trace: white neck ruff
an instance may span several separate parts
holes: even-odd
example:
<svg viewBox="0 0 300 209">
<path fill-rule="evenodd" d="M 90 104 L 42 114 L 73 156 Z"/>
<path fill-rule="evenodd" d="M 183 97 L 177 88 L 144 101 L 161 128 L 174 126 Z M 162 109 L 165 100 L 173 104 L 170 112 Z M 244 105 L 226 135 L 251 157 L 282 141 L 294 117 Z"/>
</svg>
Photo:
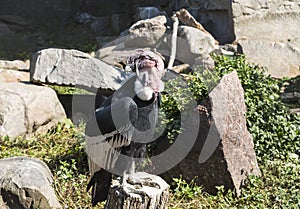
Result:
<svg viewBox="0 0 300 209">
<path fill-rule="evenodd" d="M 138 98 L 144 101 L 150 101 L 153 96 L 154 91 L 149 87 L 147 87 L 143 86 L 139 80 L 136 80 L 134 84 L 134 90 Z"/>
</svg>

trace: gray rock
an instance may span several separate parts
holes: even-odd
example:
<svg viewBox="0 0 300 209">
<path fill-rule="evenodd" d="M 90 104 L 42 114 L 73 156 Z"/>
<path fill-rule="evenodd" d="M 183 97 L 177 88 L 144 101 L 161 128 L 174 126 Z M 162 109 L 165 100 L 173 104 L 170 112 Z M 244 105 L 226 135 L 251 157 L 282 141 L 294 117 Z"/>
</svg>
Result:
<svg viewBox="0 0 300 209">
<path fill-rule="evenodd" d="M 0 69 L 0 82 L 16 82 L 23 81 L 28 82 L 30 77 L 30 76 L 29 72 L 28 72 L 13 70 Z"/>
<path fill-rule="evenodd" d="M 4 69 L 19 70 L 29 70 L 29 64 L 30 63 L 26 62 L 19 60 L 7 61 L 9 60 L 0 60 L 0 69 Z"/>
<path fill-rule="evenodd" d="M 248 61 L 263 66 L 267 67 L 268 71 L 267 73 L 274 77 L 280 78 L 287 77 L 294 77 L 300 74 L 300 48 L 296 48 L 295 45 L 288 43 L 270 42 L 261 40 L 240 40 L 239 43 L 242 48 L 242 52 L 245 54 Z M 300 46 L 299 44 L 296 46 Z"/>
<path fill-rule="evenodd" d="M 204 54 L 200 56 L 195 59 L 194 66 L 191 68 L 194 69 L 196 67 L 200 67 L 201 69 L 213 71 L 215 67 L 215 64 L 213 58 L 208 54 Z"/>
<path fill-rule="evenodd" d="M 141 48 L 147 50 L 153 49 L 163 54 L 162 50 L 169 51 L 169 47 L 167 43 L 167 29 L 166 25 L 167 20 L 165 16 L 158 16 L 153 18 L 139 21 L 134 24 L 127 30 L 121 33 L 119 37 L 107 44 L 97 51 L 95 57 L 99 59 L 104 62 L 114 66 L 121 67 L 125 64 L 127 59 L 137 48 Z"/>
<path fill-rule="evenodd" d="M 158 17 L 139 21 L 130 27 L 129 30 L 124 32 L 119 38 L 97 51 L 96 57 L 109 64 L 121 67 L 120 63 L 125 64 L 127 58 L 135 49 L 140 48 L 147 50 L 151 49 L 158 52 L 167 57 L 170 55 L 171 47 L 171 30 L 167 30 L 165 24 L 167 20 L 165 16 L 156 16 Z M 192 67 L 194 64 L 195 58 L 201 59 L 201 57 L 209 56 L 209 53 L 217 49 L 216 40 L 209 34 L 205 33 L 198 29 L 187 26 L 179 26 L 178 33 L 176 59 L 184 63 L 189 63 Z"/>
<path fill-rule="evenodd" d="M 137 48 L 118 47 L 121 45 L 114 45 L 110 46 L 107 46 L 103 48 L 98 51 L 97 52 L 95 56 L 96 57 L 102 61 L 110 65 L 122 68 L 126 65 L 126 61 L 130 55 L 134 53 L 136 49 Z M 142 48 L 145 49 L 151 49 L 149 48 Z"/>
<path fill-rule="evenodd" d="M 198 29 L 192 27 L 186 26 L 179 26 L 178 30 L 177 51 L 176 55 L 178 60 L 191 65 L 194 63 L 196 57 L 198 57 L 204 54 L 208 55 L 209 53 L 218 48 L 218 45 L 216 45 L 216 40 L 209 34 L 205 33 L 202 31 Z"/>
<path fill-rule="evenodd" d="M 61 206 L 57 199 L 55 195 L 54 189 L 52 187 L 53 181 L 53 177 L 49 169 L 45 163 L 37 159 L 30 158 L 24 157 L 11 157 L 13 158 L 0 159 L 0 195 L 5 203 L 7 208 L 13 209 L 48 208 L 61 208 Z M 0 201 L 0 207 L 1 205 L 1 199 Z"/>
<path fill-rule="evenodd" d="M 215 186 L 224 185 L 225 189 L 235 189 L 239 195 L 244 181 L 249 174 L 260 175 L 260 171 L 257 163 L 252 136 L 247 130 L 245 117 L 246 109 L 244 98 L 244 92 L 236 72 L 232 73 L 223 77 L 218 85 L 210 92 L 209 97 L 199 108 L 200 118 L 200 127 L 199 134 L 194 146 L 188 155 L 179 164 L 163 175 L 166 179 L 170 180 L 174 177 L 182 176 L 189 181 L 198 176 L 196 183 L 204 186 L 205 191 L 215 194 L 217 191 Z"/>
<path fill-rule="evenodd" d="M 233 42 L 235 38 L 233 24 L 231 6 L 231 1 L 225 0 L 192 0 L 188 1 L 174 0 L 172 2 L 173 8 L 176 12 L 182 8 L 186 8 L 203 27 L 212 34 L 217 41 L 221 44 L 224 44 Z"/>
<path fill-rule="evenodd" d="M 21 83 L 13 83 L 0 83 L 0 136 L 7 135 L 11 137 L 15 137 L 21 135 L 30 135 L 36 133 L 43 133 L 47 131 L 59 121 L 63 120 L 66 116 L 64 110 L 57 97 L 55 91 L 49 88 L 45 87 Z"/>
<path fill-rule="evenodd" d="M 281 0 L 264 1 L 264 2 L 256 0 L 247 1 L 243 0 L 238 0 L 233 2 L 232 7 L 234 25 L 237 42 L 240 46 L 242 51 L 250 62 L 254 62 L 268 68 L 268 71 L 272 76 L 281 78 L 284 77 L 292 77 L 300 75 L 300 64 L 299 51 L 300 45 L 299 41 L 300 27 L 300 18 L 299 20 L 300 11 L 299 0 L 293 0 L 289 1 Z"/>
<path fill-rule="evenodd" d="M 177 0 L 173 0 L 172 3 L 174 9 L 186 8 L 204 27 L 207 30 L 218 40 L 220 44 L 225 44 L 234 42 L 239 44 L 241 51 L 245 54 L 248 61 L 267 67 L 269 72 L 272 76 L 281 78 L 285 76 L 292 77 L 300 75 L 299 66 L 300 66 L 299 51 L 300 46 L 298 41 L 300 32 L 300 18 L 299 20 L 300 11 L 299 0 L 272 0 L 268 1 L 252 0 L 237 0 L 233 1 L 221 0 L 192 0 L 183 2 Z"/>
<path fill-rule="evenodd" d="M 102 90 L 108 94 L 119 88 L 122 81 L 127 76 L 124 72 L 105 63 L 98 59 L 92 57 L 88 54 L 75 50 L 57 49 L 51 48 L 49 49 L 41 50 L 34 55 L 32 59 L 30 69 L 31 77 L 31 81 L 38 83 L 58 84 L 76 86 L 83 86 Z"/>
<path fill-rule="evenodd" d="M 144 20 L 141 20 L 135 23 L 126 31 L 121 34 L 121 36 L 125 36 L 124 42 L 124 46 L 127 47 L 150 47 L 157 46 L 159 41 L 160 41 L 165 34 L 167 29 L 165 23 L 166 25 L 167 20 L 165 16 L 162 15 L 152 18 Z"/>
</svg>

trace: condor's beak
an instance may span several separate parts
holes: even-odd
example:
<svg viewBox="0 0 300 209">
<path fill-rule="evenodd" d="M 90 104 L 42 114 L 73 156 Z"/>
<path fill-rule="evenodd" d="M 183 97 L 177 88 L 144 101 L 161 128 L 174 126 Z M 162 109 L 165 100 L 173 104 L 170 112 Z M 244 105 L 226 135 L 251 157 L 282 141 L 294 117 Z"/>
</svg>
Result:
<svg viewBox="0 0 300 209">
<path fill-rule="evenodd" d="M 139 74 L 138 78 L 142 85 L 142 86 L 146 87 L 149 86 L 149 76 L 147 71 L 140 71 Z"/>
<path fill-rule="evenodd" d="M 144 101 L 148 101 L 151 100 L 152 97 L 153 99 L 154 91 L 150 86 L 149 75 L 147 71 L 140 71 L 135 82 L 135 86 L 134 89 L 136 94 L 140 99 Z"/>
</svg>

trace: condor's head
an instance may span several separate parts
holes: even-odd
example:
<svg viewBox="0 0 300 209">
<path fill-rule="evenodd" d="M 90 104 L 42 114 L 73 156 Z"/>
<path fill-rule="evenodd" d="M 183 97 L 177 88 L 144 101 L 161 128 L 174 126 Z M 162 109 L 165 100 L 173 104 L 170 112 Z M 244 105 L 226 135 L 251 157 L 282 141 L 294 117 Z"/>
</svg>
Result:
<svg viewBox="0 0 300 209">
<path fill-rule="evenodd" d="M 153 52 L 149 51 L 137 50 L 136 54 L 135 54 L 128 59 L 127 64 L 136 74 L 136 80 L 134 84 L 134 90 L 138 98 L 144 101 L 148 101 L 164 89 L 164 85 L 161 79 L 165 72 L 164 67 L 164 63 L 161 57 L 157 54 Z"/>
</svg>

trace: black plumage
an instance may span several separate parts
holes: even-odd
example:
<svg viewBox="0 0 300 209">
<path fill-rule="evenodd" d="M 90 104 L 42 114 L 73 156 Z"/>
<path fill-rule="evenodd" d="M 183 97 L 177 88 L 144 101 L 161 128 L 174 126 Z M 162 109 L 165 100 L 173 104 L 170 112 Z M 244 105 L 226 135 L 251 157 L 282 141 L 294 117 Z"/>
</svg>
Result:
<svg viewBox="0 0 300 209">
<path fill-rule="evenodd" d="M 91 176 L 90 182 L 88 183 L 87 190 L 92 189 L 92 204 L 95 205 L 99 202 L 106 200 L 108 194 L 108 190 L 111 183 L 113 174 L 121 175 L 125 173 L 135 172 L 134 166 L 137 158 L 144 158 L 146 154 L 146 146 L 150 139 L 153 135 L 155 126 L 158 116 L 158 112 L 160 100 L 159 97 L 161 89 L 158 88 L 161 83 L 157 83 L 163 74 L 157 67 L 157 65 L 151 65 L 158 63 L 157 58 L 143 56 L 141 59 L 148 63 L 136 67 L 138 72 L 129 78 L 119 89 L 115 91 L 113 95 L 106 99 L 99 109 L 98 108 L 89 120 L 86 126 L 86 141 L 87 153 L 89 157 L 89 165 Z M 128 156 L 125 161 L 119 156 Z M 133 62 L 140 62 L 139 57 Z M 160 65 L 163 60 L 159 60 Z"/>
</svg>

